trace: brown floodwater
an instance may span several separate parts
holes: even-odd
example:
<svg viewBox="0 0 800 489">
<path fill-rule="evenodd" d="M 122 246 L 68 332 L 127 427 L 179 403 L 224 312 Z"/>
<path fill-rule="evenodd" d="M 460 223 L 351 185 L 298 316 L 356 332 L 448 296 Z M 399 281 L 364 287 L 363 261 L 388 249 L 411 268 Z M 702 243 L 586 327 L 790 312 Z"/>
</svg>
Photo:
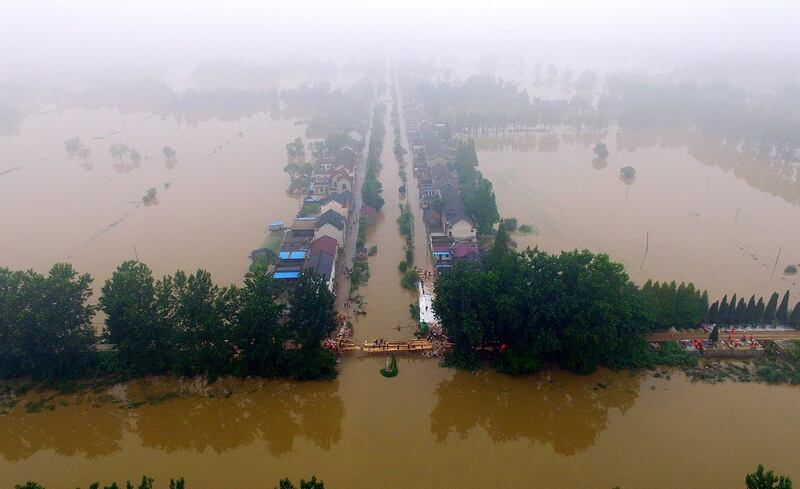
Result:
<svg viewBox="0 0 800 489">
<path fill-rule="evenodd" d="M 220 284 L 240 283 L 249 265 L 249 252 L 263 243 L 267 223 L 276 219 L 289 220 L 297 212 L 298 202 L 285 193 L 289 178 L 282 170 L 285 163 L 285 143 L 303 135 L 305 127 L 264 114 L 229 120 L 210 118 L 190 125 L 186 121 L 140 113 L 120 115 L 117 111 L 72 109 L 61 112 L 54 111 L 25 119 L 18 135 L 0 135 L 0 172 L 13 166 L 20 169 L 0 176 L 0 265 L 15 269 L 32 268 L 43 273 L 57 261 L 70 261 L 78 271 L 93 274 L 97 291 L 119 263 L 137 256 L 151 267 L 157 276 L 181 269 L 191 271 L 205 267 Z M 110 145 L 124 142 L 144 155 L 139 166 L 119 165 L 109 152 Z M 63 142 L 79 136 L 91 152 L 87 162 L 68 158 Z M 142 198 L 150 187 L 157 188 L 157 204 L 142 206 Z M 176 161 L 166 161 L 161 151 L 167 145 L 177 151 Z"/>
<path fill-rule="evenodd" d="M 670 488 L 743 487 L 744 474 L 762 462 L 782 473 L 799 477 L 796 455 L 800 447 L 800 421 L 793 411 L 800 393 L 797 387 L 728 383 L 714 385 L 690 382 L 679 372 L 670 379 L 603 371 L 582 378 L 557 370 L 518 379 L 489 372 L 470 373 L 441 368 L 435 360 L 400 358 L 398 376 L 388 380 L 379 374 L 383 358 L 347 358 L 340 364 L 341 373 L 337 381 L 304 383 L 225 379 L 211 386 L 160 379 L 132 382 L 91 394 L 54 396 L 50 393 L 29 393 L 7 414 L 0 416 L 0 488 L 34 478 L 49 488 L 77 487 L 94 480 L 135 479 L 145 473 L 162 483 L 170 477 L 184 476 L 192 488 L 238 487 L 243 489 L 271 487 L 282 477 L 321 477 L 329 488 L 395 488 L 490 487 L 573 488 L 577 487 Z M 47 399 L 41 412 L 26 414 L 25 403 Z"/>
<path fill-rule="evenodd" d="M 688 281 L 708 290 L 713 300 L 734 292 L 746 297 L 752 294 L 767 296 L 774 291 L 791 290 L 793 299 L 800 299 L 800 280 L 795 276 L 783 276 L 785 266 L 800 263 L 800 187 L 778 176 L 784 169 L 776 163 L 739 155 L 705 139 L 665 133 L 636 133 L 612 131 L 606 134 L 543 133 L 512 136 L 481 136 L 477 138 L 481 172 L 494 183 L 500 214 L 536 226 L 538 234 L 512 236 L 521 247 L 534 246 L 552 252 L 579 247 L 607 253 L 615 260 L 622 262 L 633 279 L 642 284 L 646 279 Z M 606 163 L 593 161 L 592 148 L 597 141 L 605 141 L 611 153 Z M 634 179 L 620 179 L 620 168 L 632 165 L 636 171 Z"/>
<path fill-rule="evenodd" d="M 377 254 L 368 258 L 370 277 L 366 285 L 362 285 L 358 292 L 366 302 L 367 315 L 357 315 L 354 319 L 354 336 L 357 341 L 378 339 L 395 340 L 411 338 L 417 327 L 409 312 L 409 305 L 417 301 L 416 293 L 403 289 L 400 285 L 401 275 L 398 268 L 399 262 L 405 259 L 405 239 L 400 234 L 397 222 L 400 212 L 399 205 L 402 201 L 398 190 L 402 182 L 399 176 L 399 166 L 392 152 L 393 132 L 390 119 L 391 101 L 383 100 L 387 108 L 384 120 L 385 134 L 383 150 L 381 157 L 381 169 L 378 176 L 383 188 L 382 196 L 385 202 L 376 223 L 368 228 L 366 236 L 366 247 L 377 245 Z"/>
</svg>

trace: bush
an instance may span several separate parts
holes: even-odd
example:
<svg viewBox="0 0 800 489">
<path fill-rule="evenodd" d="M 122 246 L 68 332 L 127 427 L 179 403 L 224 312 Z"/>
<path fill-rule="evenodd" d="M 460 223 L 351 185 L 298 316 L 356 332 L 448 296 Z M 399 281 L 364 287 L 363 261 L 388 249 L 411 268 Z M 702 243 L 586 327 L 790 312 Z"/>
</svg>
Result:
<svg viewBox="0 0 800 489">
<path fill-rule="evenodd" d="M 406 289 L 411 290 L 416 290 L 419 279 L 416 269 L 411 268 L 405 271 L 401 279 L 401 286 Z"/>
<path fill-rule="evenodd" d="M 420 319 L 420 309 L 419 304 L 415 302 L 416 303 L 413 303 L 409 304 L 409 311 L 411 316 L 415 321 L 419 321 Z"/>
<path fill-rule="evenodd" d="M 512 218 L 507 218 L 502 221 L 502 225 L 506 231 L 511 232 L 515 231 L 517 228 L 518 224 L 518 220 L 516 218 L 510 217 Z"/>
<path fill-rule="evenodd" d="M 526 224 L 522 224 L 524 225 L 519 226 L 518 231 L 523 234 L 538 234 L 538 229 L 534 228 L 536 227 L 531 225 Z"/>
<path fill-rule="evenodd" d="M 399 263 L 398 268 L 400 272 L 405 272 L 408 268 L 408 263 L 404 260 Z"/>
<path fill-rule="evenodd" d="M 677 342 L 666 342 L 660 344 L 660 348 L 655 352 L 654 363 L 658 365 L 671 366 L 696 366 L 698 362 L 698 355 L 694 353 L 685 350 Z"/>
<path fill-rule="evenodd" d="M 787 266 L 784 270 L 784 274 L 789 275 L 793 275 L 797 274 L 798 270 L 798 266 L 792 264 Z"/>
<path fill-rule="evenodd" d="M 374 256 L 376 255 L 378 250 L 378 246 L 377 245 L 373 245 L 369 248 L 368 255 L 369 256 Z"/>
</svg>

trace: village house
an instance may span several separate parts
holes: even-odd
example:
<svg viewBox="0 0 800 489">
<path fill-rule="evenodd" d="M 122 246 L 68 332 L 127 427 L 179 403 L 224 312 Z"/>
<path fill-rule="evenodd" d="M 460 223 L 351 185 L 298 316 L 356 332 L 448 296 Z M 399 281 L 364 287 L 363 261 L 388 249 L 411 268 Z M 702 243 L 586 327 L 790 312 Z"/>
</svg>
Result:
<svg viewBox="0 0 800 489">
<path fill-rule="evenodd" d="M 327 283 L 329 290 L 333 291 L 335 278 L 335 265 L 338 248 L 338 241 L 332 237 L 326 236 L 322 236 L 311 242 L 308 258 L 304 268 L 313 270 L 324 277 Z"/>
<path fill-rule="evenodd" d="M 343 242 L 345 232 L 346 222 L 345 218 L 334 210 L 330 209 L 318 216 L 316 223 L 315 239 L 321 236 L 328 236 L 337 240 L 337 242 Z"/>
</svg>

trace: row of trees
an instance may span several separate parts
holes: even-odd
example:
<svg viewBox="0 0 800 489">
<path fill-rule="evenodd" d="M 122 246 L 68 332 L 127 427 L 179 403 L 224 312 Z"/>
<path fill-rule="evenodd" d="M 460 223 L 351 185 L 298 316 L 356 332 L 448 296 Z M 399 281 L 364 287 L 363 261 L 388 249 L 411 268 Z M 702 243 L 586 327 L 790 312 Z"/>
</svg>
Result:
<svg viewBox="0 0 800 489">
<path fill-rule="evenodd" d="M 715 301 L 709 309 L 707 318 L 709 323 L 736 324 L 747 324 L 751 325 L 760 324 L 773 324 L 778 323 L 789 324 L 796 328 L 800 329 L 800 302 L 799 300 L 789 314 L 790 293 L 787 289 L 779 304 L 779 294 L 774 291 L 766 305 L 762 296 L 756 301 L 754 294 L 747 302 L 743 297 L 737 299 L 736 293 L 729 300 L 726 294 L 721 301 Z"/>
<path fill-rule="evenodd" d="M 571 251 L 553 255 L 534 249 L 518 253 L 508 247 L 507 231 L 501 226 L 493 249 L 486 257 L 483 269 L 469 264 L 459 264 L 438 278 L 434 306 L 447 336 L 454 344 L 451 360 L 458 365 L 474 366 L 478 349 L 490 345 L 501 350 L 495 361 L 498 370 L 514 374 L 536 371 L 549 359 L 570 370 L 587 374 L 602 364 L 617 368 L 641 366 L 648 349 L 643 339 L 652 321 L 638 288 L 630 281 L 621 264 L 611 262 L 606 254 L 594 254 L 588 251 Z"/>
<path fill-rule="evenodd" d="M 89 304 L 92 278 L 86 274 L 78 274 L 69 264 L 55 264 L 47 276 L 31 271 L 12 271 L 0 268 L 0 377 L 30 376 L 40 379 L 55 380 L 93 374 L 121 374 L 127 376 L 169 373 L 181 375 L 204 375 L 214 378 L 223 374 L 271 376 L 289 376 L 303 379 L 335 376 L 335 356 L 321 347 L 321 341 L 335 330 L 334 298 L 322 277 L 310 271 L 304 271 L 296 285 L 288 292 L 281 288 L 264 267 L 259 267 L 246 278 L 243 287 L 219 287 L 204 269 L 190 275 L 180 271 L 155 281 L 151 270 L 143 263 L 127 261 L 120 265 L 103 286 L 98 305 Z M 102 336 L 111 346 L 111 352 L 99 352 L 92 319 L 99 308 L 106 316 Z"/>
<path fill-rule="evenodd" d="M 455 169 L 458 175 L 460 192 L 466 210 L 473 218 L 478 231 L 483 234 L 490 233 L 494 224 L 500 220 L 492 184 L 489 180 L 485 178 L 477 168 L 479 162 L 476 151 L 474 141 L 470 139 L 469 141 L 459 143 L 456 149 Z"/>
<path fill-rule="evenodd" d="M 366 163 L 367 167 L 365 179 L 362 185 L 362 199 L 364 204 L 371 206 L 378 210 L 382 208 L 384 204 L 384 200 L 382 197 L 382 185 L 377 177 L 377 173 L 380 167 L 380 158 L 383 148 L 383 144 L 385 133 L 385 129 L 383 121 L 386 109 L 383 103 L 375 106 L 368 149 L 367 159 Z"/>
<path fill-rule="evenodd" d="M 641 294 L 646 306 L 651 313 L 652 321 L 651 326 L 655 329 L 666 329 L 672 327 L 681 328 L 692 327 L 698 325 L 705 320 L 709 309 L 708 295 L 706 291 L 698 290 L 693 283 L 676 285 L 676 281 L 660 283 L 649 280 L 641 287 Z"/>
</svg>

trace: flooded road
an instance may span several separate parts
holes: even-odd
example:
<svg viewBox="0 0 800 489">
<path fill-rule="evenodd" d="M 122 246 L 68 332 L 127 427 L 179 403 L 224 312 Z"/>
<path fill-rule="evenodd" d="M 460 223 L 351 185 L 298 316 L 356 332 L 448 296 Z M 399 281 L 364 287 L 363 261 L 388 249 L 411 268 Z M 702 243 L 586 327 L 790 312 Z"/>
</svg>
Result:
<svg viewBox="0 0 800 489">
<path fill-rule="evenodd" d="M 383 198 L 385 202 L 375 225 L 369 227 L 367 232 L 366 247 L 377 245 L 377 254 L 368 258 L 370 277 L 366 285 L 361 287 L 358 292 L 366 301 L 367 315 L 356 315 L 354 323 L 354 337 L 357 341 L 381 339 L 388 340 L 410 339 L 417 327 L 409 312 L 409 304 L 416 302 L 416 294 L 404 289 L 400 285 L 400 274 L 398 266 L 405 256 L 404 245 L 406 240 L 400 235 L 397 220 L 400 214 L 399 205 L 401 201 L 398 189 L 402 183 L 398 173 L 399 167 L 392 152 L 393 134 L 390 118 L 391 102 L 384 99 L 387 108 L 384 118 L 385 133 L 383 151 L 381 155 L 381 168 L 378 176 L 383 188 Z"/>
<path fill-rule="evenodd" d="M 50 398 L 41 412 L 28 415 L 23 405 L 51 395 L 31 392 L 10 413 L 0 417 L 0 486 L 5 487 L 33 478 L 49 487 L 74 487 L 94 480 L 135 479 L 146 473 L 162 483 L 170 477 L 184 476 L 191 488 L 239 487 L 244 489 L 271 487 L 284 475 L 297 479 L 315 474 L 331 488 L 486 488 L 501 480 L 506 487 L 559 488 L 589 487 L 668 488 L 743 487 L 744 474 L 761 461 L 780 472 L 797 477 L 796 453 L 800 448 L 800 422 L 792 410 L 800 392 L 797 387 L 726 383 L 721 385 L 693 384 L 676 372 L 671 380 L 604 371 L 582 378 L 558 370 L 515 379 L 486 371 L 473 374 L 441 368 L 435 360 L 400 358 L 398 377 L 388 380 L 378 374 L 383 358 L 351 358 L 342 361 L 340 378 L 333 382 L 290 383 L 282 381 L 224 380 L 210 387 L 163 380 L 133 382 L 100 393 Z"/>
<path fill-rule="evenodd" d="M 117 111 L 73 109 L 26 118 L 18 135 L 0 135 L 0 170 L 19 166 L 18 170 L 0 176 L 0 261 L 6 268 L 45 271 L 56 261 L 69 261 L 79 270 L 93 275 L 96 291 L 122 261 L 138 256 L 159 276 L 180 269 L 191 271 L 205 267 L 220 284 L 240 283 L 250 263 L 248 253 L 261 245 L 268 221 L 292 218 L 298 209 L 298 201 L 285 194 L 289 178 L 282 170 L 285 163 L 285 143 L 303 134 L 305 126 L 271 118 L 268 113 L 225 121 L 213 117 L 195 124 L 140 113 L 120 115 Z M 143 155 L 138 167 L 126 158 L 121 166 L 108 150 L 115 143 L 126 144 Z M 79 136 L 91 153 L 85 161 L 66 156 L 65 140 Z M 155 205 L 143 205 L 142 199 L 150 187 L 157 190 Z M 167 162 L 162 152 L 164 145 L 176 149 L 176 159 Z"/>
<path fill-rule="evenodd" d="M 795 201 L 797 191 L 770 174 L 774 165 L 764 161 L 738 162 L 736 156 L 715 147 L 711 142 L 678 138 L 663 134 L 611 133 L 607 135 L 542 134 L 511 137 L 477 137 L 481 171 L 493 182 L 500 214 L 536 226 L 538 234 L 512 236 L 521 246 L 537 246 L 549 252 L 582 247 L 607 254 L 623 263 L 634 281 L 659 280 L 691 281 L 709 291 L 712 301 L 726 293 L 768 296 L 774 291 L 790 290 L 794 298 L 800 296 L 800 280 L 795 276 L 783 276 L 785 266 L 800 263 L 800 200 Z M 592 146 L 605 138 L 611 154 L 606 162 L 593 161 Z M 634 180 L 624 181 L 620 178 L 620 168 L 632 165 L 636 171 Z M 781 254 L 773 277 L 772 270 L 781 247 Z M 649 232 L 649 251 L 644 257 Z"/>
</svg>

